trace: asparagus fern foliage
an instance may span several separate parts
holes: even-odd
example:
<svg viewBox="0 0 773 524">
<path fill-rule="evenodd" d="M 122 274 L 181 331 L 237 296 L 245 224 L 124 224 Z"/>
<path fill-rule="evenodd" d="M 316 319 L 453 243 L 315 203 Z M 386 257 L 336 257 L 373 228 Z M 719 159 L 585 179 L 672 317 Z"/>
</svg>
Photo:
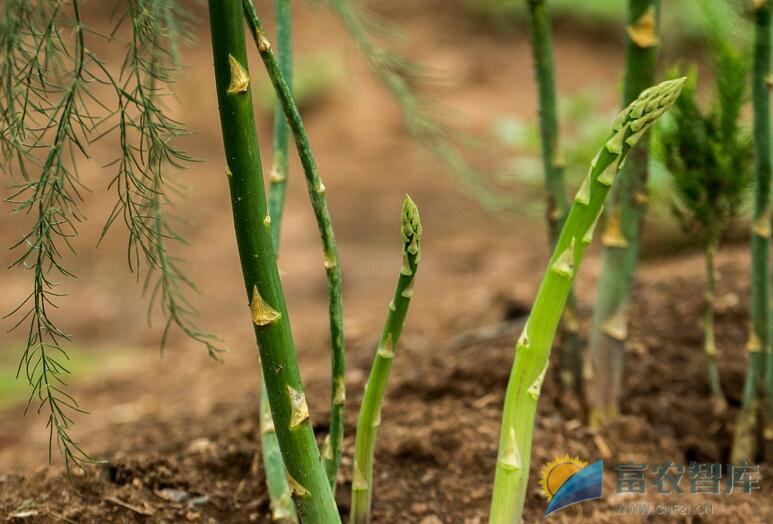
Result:
<svg viewBox="0 0 773 524">
<path fill-rule="evenodd" d="M 720 410 L 724 408 L 725 402 L 716 361 L 717 352 L 714 330 L 715 272 L 714 261 L 721 237 L 732 219 L 738 215 L 752 179 L 752 152 L 750 136 L 741 125 L 741 112 L 746 96 L 746 77 L 748 62 L 743 54 L 726 42 L 716 42 L 712 61 L 715 86 L 715 96 L 709 112 L 702 111 L 696 99 L 697 74 L 692 72 L 671 114 L 672 118 L 662 120 L 659 137 L 665 163 L 672 176 L 677 200 L 673 208 L 675 214 L 685 228 L 697 238 L 704 252 L 706 267 L 704 330 L 704 345 L 709 383 L 716 407 Z"/>
<path fill-rule="evenodd" d="M 126 34 L 126 54 L 120 73 L 114 73 L 95 52 L 99 45 L 86 45 L 87 38 L 106 38 L 90 28 L 81 15 L 81 0 L 29 2 L 25 0 L 4 1 L 0 41 L 0 81 L 4 89 L 0 101 L 0 147 L 4 169 L 16 184 L 9 198 L 19 219 L 30 217 L 31 226 L 14 247 L 18 254 L 14 266 L 31 272 L 30 292 L 12 313 L 18 319 L 14 327 L 27 330 L 27 341 L 18 372 L 31 386 L 30 407 L 48 413 L 51 452 L 56 446 L 64 456 L 66 468 L 89 461 L 91 457 L 71 438 L 72 414 L 81 410 L 75 399 L 66 392 L 67 360 L 66 345 L 70 338 L 52 315 L 65 293 L 64 281 L 75 276 L 68 267 L 68 255 L 76 252 L 80 224 L 86 219 L 79 207 L 87 190 L 77 172 L 78 163 L 89 157 L 89 145 L 107 135 L 117 136 L 120 145 L 119 156 L 109 167 L 116 172 L 110 187 L 116 194 L 116 205 L 107 218 L 103 234 L 120 218 L 129 230 L 128 266 L 144 281 L 152 312 L 158 306 L 165 318 L 162 347 L 172 326 L 204 345 L 213 358 L 219 353 L 216 337 L 199 328 L 189 294 L 194 287 L 170 249 L 173 244 L 183 242 L 169 213 L 170 195 L 183 189 L 173 179 L 173 171 L 192 159 L 174 143 L 185 131 L 183 125 L 167 115 L 163 101 L 178 65 L 178 48 L 187 38 L 190 13 L 175 0 L 129 0 L 118 7 L 115 26 L 107 41 Z M 107 86 L 115 98 L 94 95 L 94 85 Z"/>
</svg>

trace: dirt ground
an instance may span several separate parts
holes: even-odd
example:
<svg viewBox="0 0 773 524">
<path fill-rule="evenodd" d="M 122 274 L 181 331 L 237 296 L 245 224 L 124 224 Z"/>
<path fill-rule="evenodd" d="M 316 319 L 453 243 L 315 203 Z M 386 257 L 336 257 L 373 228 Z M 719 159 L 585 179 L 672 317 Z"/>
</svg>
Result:
<svg viewBox="0 0 773 524">
<path fill-rule="evenodd" d="M 330 202 L 343 266 L 349 373 L 346 450 L 337 496 L 344 516 L 348 510 L 356 409 L 399 264 L 399 210 L 403 195 L 409 192 L 421 209 L 424 228 L 423 258 L 411 311 L 395 364 L 378 440 L 374 523 L 485 523 L 493 475 L 501 407 L 517 329 L 535 293 L 548 252 L 540 217 L 525 215 L 505 219 L 489 216 L 402 133 L 399 113 L 329 15 L 300 6 L 296 11 L 299 57 L 324 49 L 344 57 L 342 81 L 306 114 L 307 122 Z M 12 522 L 160 522 L 270 523 L 257 437 L 258 363 L 235 248 L 210 69 L 209 41 L 202 33 L 200 47 L 189 54 L 185 78 L 178 84 L 179 111 L 195 132 L 185 145 L 206 161 L 183 175 L 192 189 L 190 200 L 178 202 L 177 211 L 191 221 L 184 231 L 192 243 L 182 251 L 202 294 L 197 299 L 204 327 L 220 334 L 229 350 L 222 365 L 210 362 L 201 348 L 175 335 L 162 359 L 158 353 L 159 326 L 148 327 L 139 287 L 125 268 L 125 238 L 116 233 L 98 250 L 93 249 L 113 196 L 95 191 L 83 205 L 90 219 L 77 242 L 82 258 L 70 262 L 79 279 L 65 284 L 69 293 L 56 317 L 85 351 L 116 356 L 96 373 L 75 379 L 72 392 L 91 413 L 77 418 L 74 434 L 92 454 L 107 461 L 67 483 L 58 461 L 47 467 L 47 434 L 42 416 L 23 415 L 23 404 L 0 411 L 0 520 Z M 748 256 L 744 245 L 731 245 L 721 252 L 717 330 L 721 372 L 731 408 L 721 418 L 712 415 L 701 350 L 702 260 L 690 253 L 644 260 L 635 294 L 627 367 L 627 390 L 621 419 L 597 433 L 584 428 L 579 402 L 563 393 L 554 370 L 548 375 L 539 407 L 526 522 L 539 520 L 546 505 L 536 483 L 540 466 L 564 453 L 607 463 L 726 462 L 743 378 L 748 307 Z M 451 79 L 442 100 L 465 113 L 466 131 L 483 136 L 502 113 L 528 117 L 536 113 L 527 35 L 492 35 L 438 0 L 398 8 L 393 14 L 409 37 L 403 45 L 413 58 L 446 70 Z M 329 393 L 324 270 L 312 214 L 294 161 L 280 262 L 314 425 L 319 435 L 325 434 Z M 670 497 L 650 493 L 640 496 L 615 495 L 614 475 L 606 475 L 605 498 L 562 511 L 551 519 L 560 522 L 773 522 L 771 467 L 763 464 L 761 490 L 751 495 Z M 622 57 L 616 42 L 592 39 L 567 31 L 555 39 L 561 92 L 594 87 L 615 103 Z M 643 502 L 655 504 L 711 504 L 712 516 L 642 517 L 617 513 L 620 504 Z M 31 278 L 19 270 L 0 272 L 0 311 L 9 311 L 25 294 Z M 598 270 L 598 250 L 594 247 L 583 265 L 577 287 L 585 331 Z M 87 184 L 98 190 L 110 181 L 97 159 L 80 167 Z M 5 217 L 0 242 L 9 246 L 24 226 Z M 16 333 L 0 335 L 0 348 L 17 350 L 21 341 Z M 260 113 L 261 137 L 269 137 L 271 114 Z M 500 336 L 489 336 L 480 326 L 499 326 Z M 471 152 L 473 160 L 486 161 L 486 149 Z M 0 259 L 6 267 L 14 254 L 5 252 Z M 110 142 L 98 156 L 111 157 Z M 263 159 L 270 158 L 266 139 Z"/>
</svg>

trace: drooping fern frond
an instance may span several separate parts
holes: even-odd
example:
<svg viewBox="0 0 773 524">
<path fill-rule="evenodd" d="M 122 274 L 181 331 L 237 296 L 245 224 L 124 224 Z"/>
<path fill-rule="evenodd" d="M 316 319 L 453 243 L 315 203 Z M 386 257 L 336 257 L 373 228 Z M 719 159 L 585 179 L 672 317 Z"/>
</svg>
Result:
<svg viewBox="0 0 773 524">
<path fill-rule="evenodd" d="M 28 2 L 21 0 L 8 0 L 5 5 L 5 27 L 1 37 L 3 53 L 0 69 L 4 90 L 0 110 L 2 121 L 2 150 L 5 170 L 23 175 L 8 200 L 14 205 L 14 212 L 32 216 L 32 226 L 13 247 L 19 254 L 12 266 L 31 270 L 33 277 L 32 290 L 11 314 L 20 317 L 12 330 L 27 325 L 27 341 L 17 373 L 28 381 L 32 389 L 27 408 L 48 412 L 49 459 L 55 444 L 64 456 L 66 468 L 92 460 L 68 434 L 72 424 L 71 413 L 81 411 L 76 401 L 66 392 L 67 356 L 62 345 L 70 337 L 53 322 L 50 313 L 62 293 L 59 279 L 74 276 L 64 265 L 64 254 L 74 249 L 70 240 L 78 235 L 78 223 L 84 219 L 79 206 L 83 189 L 76 168 L 77 158 L 87 156 L 85 147 L 96 123 L 89 111 L 89 79 L 86 68 L 90 60 L 84 46 L 84 30 L 77 0 L 66 5 L 61 2 Z"/>
<path fill-rule="evenodd" d="M 119 216 L 129 229 L 129 265 L 144 281 L 150 300 L 149 312 L 160 308 L 166 321 L 161 347 L 174 326 L 205 346 L 211 356 L 217 357 L 216 337 L 197 328 L 196 311 L 186 296 L 195 287 L 180 268 L 181 261 L 170 253 L 170 245 L 184 241 L 174 229 L 174 217 L 168 213 L 169 195 L 184 189 L 173 180 L 171 171 L 188 163 L 191 157 L 174 145 L 174 139 L 186 133 L 182 124 L 169 117 L 162 103 L 179 62 L 179 44 L 184 41 L 190 14 L 175 0 L 133 0 L 117 2 L 119 16 L 109 44 L 128 20 L 129 30 L 127 53 L 120 72 L 114 73 L 86 44 L 86 38 L 104 39 L 82 21 L 80 0 L 6 0 L 0 25 L 0 150 L 3 168 L 16 184 L 8 199 L 17 215 L 30 215 L 32 224 L 13 248 L 19 253 L 12 266 L 30 270 L 33 280 L 29 294 L 10 314 L 17 321 L 12 329 L 26 329 L 27 337 L 18 372 L 32 387 L 28 408 L 47 412 L 50 435 L 49 460 L 55 445 L 63 455 L 66 468 L 93 460 L 70 436 L 72 413 L 81 411 L 75 399 L 66 392 L 67 335 L 50 316 L 62 296 L 61 279 L 75 277 L 64 263 L 84 216 L 79 207 L 85 188 L 78 177 L 77 164 L 88 157 L 88 145 L 106 135 L 116 133 L 120 140 L 120 155 L 110 166 L 118 169 L 110 185 L 118 198 L 103 231 L 103 236 Z M 110 88 L 116 97 L 104 96 L 105 88 Z M 98 85 L 100 97 L 91 91 Z"/>
<path fill-rule="evenodd" d="M 182 261 L 170 254 L 169 243 L 186 243 L 174 228 L 175 217 L 166 211 L 170 193 L 180 193 L 183 188 L 175 180 L 171 170 L 184 167 L 193 160 L 187 153 L 174 145 L 174 139 L 187 134 L 183 125 L 167 115 L 163 103 L 179 63 L 178 44 L 190 14 L 174 0 L 130 0 L 121 18 L 130 20 L 130 37 L 120 77 L 116 79 L 103 67 L 102 72 L 116 92 L 118 100 L 118 130 L 121 154 L 113 163 L 118 170 L 110 185 L 118 198 L 103 230 L 103 237 L 120 216 L 129 232 L 128 262 L 131 269 L 139 276 L 144 273 L 145 289 L 150 301 L 149 316 L 158 304 L 166 320 L 162 342 L 163 349 L 170 328 L 176 326 L 191 339 L 204 345 L 211 357 L 218 359 L 217 337 L 198 328 L 196 323 L 197 311 L 186 296 L 189 291 L 195 291 L 195 286 L 180 267 Z"/>
<path fill-rule="evenodd" d="M 372 72 L 388 91 L 399 107 L 404 125 L 411 138 L 441 162 L 452 175 L 487 209 L 493 211 L 503 211 L 512 208 L 514 201 L 495 189 L 492 183 L 494 176 L 478 171 L 467 162 L 453 139 L 455 132 L 442 118 L 449 110 L 422 96 L 414 86 L 427 80 L 425 67 L 382 45 L 378 41 L 387 37 L 393 37 L 394 33 L 387 23 L 369 9 L 363 2 L 355 0 L 316 0 L 324 3 L 336 14 L 365 59 Z"/>
</svg>

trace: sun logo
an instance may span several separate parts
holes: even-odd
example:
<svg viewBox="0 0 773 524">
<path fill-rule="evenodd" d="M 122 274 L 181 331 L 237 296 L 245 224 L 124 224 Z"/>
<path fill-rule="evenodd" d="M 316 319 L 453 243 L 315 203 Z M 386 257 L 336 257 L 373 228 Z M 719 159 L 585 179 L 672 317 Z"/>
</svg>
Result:
<svg viewBox="0 0 773 524">
<path fill-rule="evenodd" d="M 556 458 L 542 467 L 540 474 L 540 486 L 543 494 L 549 502 L 567 480 L 588 465 L 588 463 L 577 458 L 566 455 Z"/>
</svg>

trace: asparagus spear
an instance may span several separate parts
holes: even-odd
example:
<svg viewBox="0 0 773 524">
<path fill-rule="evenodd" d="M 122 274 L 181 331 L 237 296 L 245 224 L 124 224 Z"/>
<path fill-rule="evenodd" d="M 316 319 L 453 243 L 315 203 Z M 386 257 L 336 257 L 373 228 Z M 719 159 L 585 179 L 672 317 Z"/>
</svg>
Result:
<svg viewBox="0 0 773 524">
<path fill-rule="evenodd" d="M 285 468 L 270 411 L 265 381 L 262 381 L 259 403 L 260 409 L 259 424 L 260 428 L 262 456 L 273 521 L 292 524 L 299 522 L 292 499 L 291 489 L 286 479 Z M 277 101 L 275 109 L 274 122 L 273 158 L 269 182 L 268 208 L 271 219 L 273 247 L 277 257 L 279 253 L 282 219 L 286 193 L 288 170 L 289 130 L 281 108 Z M 276 31 L 279 50 L 278 57 L 280 67 L 288 83 L 288 87 L 292 89 L 292 64 L 291 9 L 290 0 L 275 0 Z"/>
<path fill-rule="evenodd" d="M 413 292 L 413 283 L 420 259 L 420 243 L 422 231 L 418 210 L 411 198 L 407 195 L 402 206 L 401 231 L 403 243 L 403 260 L 394 297 L 389 306 L 386 322 L 381 336 L 365 390 L 359 413 L 355 443 L 354 467 L 352 489 L 352 503 L 350 517 L 350 524 L 366 524 L 369 520 L 373 486 L 373 458 L 377 433 L 380 423 L 380 413 L 390 371 Z"/>
<path fill-rule="evenodd" d="M 271 223 L 267 208 L 251 94 L 241 0 L 209 0 L 210 24 L 220 120 L 228 168 L 228 175 L 237 244 L 274 425 L 287 472 L 287 477 L 299 512 L 308 522 L 339 523 L 340 518 L 322 462 L 310 422 L 287 311 L 272 244 Z"/>
<path fill-rule="evenodd" d="M 490 524 L 509 524 L 521 522 L 528 478 L 532 436 L 537 403 L 548 365 L 551 347 L 560 318 L 578 268 L 587 247 L 590 243 L 606 197 L 619 170 L 631 149 L 648 129 L 673 103 L 679 95 L 684 82 L 684 78 L 664 82 L 643 91 L 636 100 L 620 113 L 613 127 L 611 136 L 593 160 L 589 171 L 575 198 L 555 248 L 525 327 L 517 343 L 515 359 L 506 392 L 490 517 Z"/>
<path fill-rule="evenodd" d="M 243 4 L 245 14 L 258 50 L 294 138 L 307 183 L 308 192 L 314 212 L 323 246 L 323 263 L 326 272 L 328 287 L 330 330 L 331 339 L 332 377 L 330 431 L 323 454 L 324 465 L 331 487 L 335 486 L 341 458 L 344 429 L 345 379 L 345 361 L 341 275 L 334 232 L 325 194 L 326 189 L 320 177 L 319 173 L 299 110 L 275 57 L 253 4 L 251 0 L 244 0 Z"/>
</svg>

